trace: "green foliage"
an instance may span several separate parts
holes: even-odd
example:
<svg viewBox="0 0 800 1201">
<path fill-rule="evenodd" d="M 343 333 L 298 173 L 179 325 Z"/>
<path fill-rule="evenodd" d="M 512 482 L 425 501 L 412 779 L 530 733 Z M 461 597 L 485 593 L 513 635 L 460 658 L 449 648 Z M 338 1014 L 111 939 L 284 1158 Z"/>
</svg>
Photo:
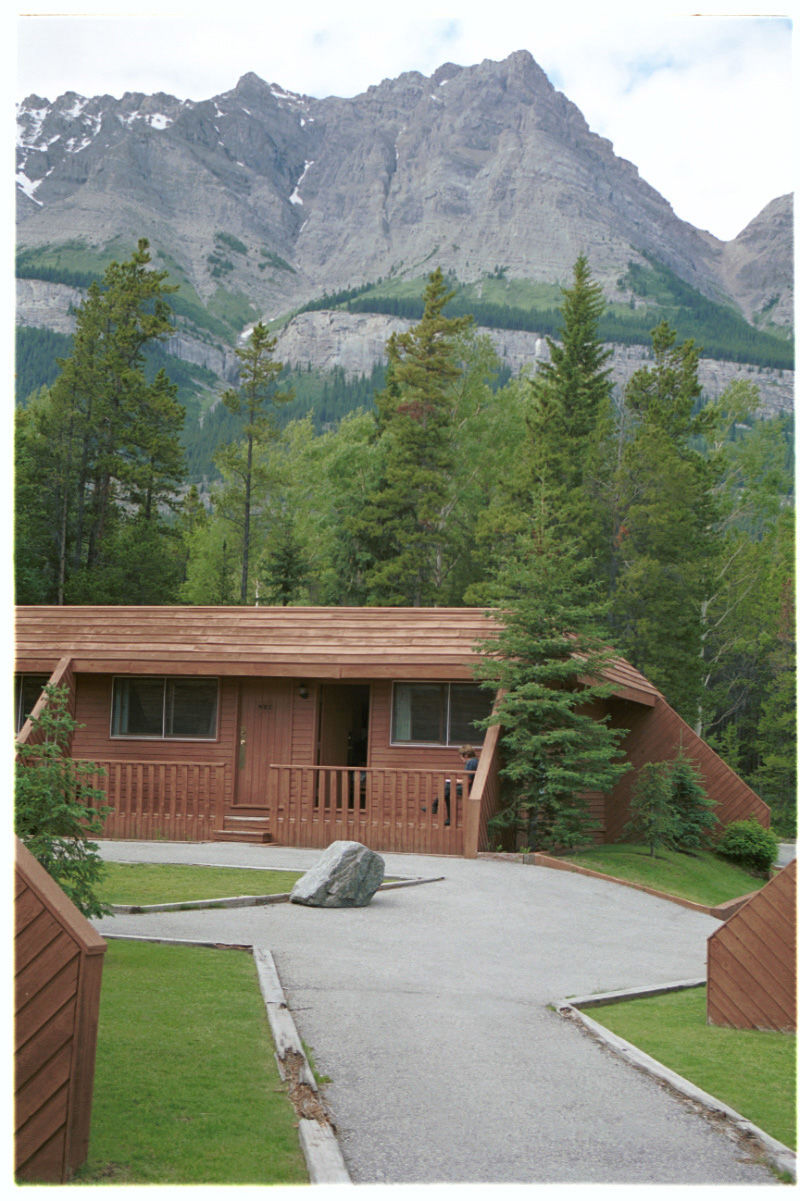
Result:
<svg viewBox="0 0 800 1201">
<path fill-rule="evenodd" d="M 647 763 L 642 766 L 637 776 L 630 803 L 631 819 L 623 829 L 623 836 L 632 840 L 641 840 L 649 847 L 650 855 L 654 857 L 657 846 L 671 846 L 677 833 L 676 815 L 670 802 L 670 791 L 667 771 L 668 765 L 664 763 Z"/>
<path fill-rule="evenodd" d="M 246 256 L 248 252 L 247 247 L 242 241 L 231 234 L 224 232 L 217 232 L 214 236 L 215 243 L 223 245 L 235 253 Z"/>
<path fill-rule="evenodd" d="M 635 372 L 625 391 L 625 405 L 634 429 L 621 449 L 617 470 L 612 607 L 612 627 L 617 643 L 630 660 L 664 692 L 671 705 L 692 725 L 697 720 L 702 688 L 703 605 L 710 589 L 709 574 L 714 552 L 715 529 L 714 477 L 708 460 L 692 442 L 708 424 L 708 414 L 695 412 L 701 391 L 697 378 L 698 349 L 690 342 L 677 347 L 675 332 L 663 323 L 653 331 L 653 365 Z"/>
<path fill-rule="evenodd" d="M 75 763 L 68 755 L 72 734 L 77 727 L 68 710 L 68 688 L 49 685 L 45 688 L 47 703 L 31 721 L 33 734 L 29 742 L 18 744 L 15 780 L 15 832 L 31 853 L 60 886 L 81 912 L 90 917 L 107 912 L 107 907 L 99 898 L 104 866 L 90 835 L 100 833 L 109 808 L 103 805 L 105 793 L 92 785 L 92 777 L 99 771 L 93 763 Z"/>
<path fill-rule="evenodd" d="M 638 773 L 631 798 L 631 819 L 622 831 L 625 838 L 644 841 L 649 846 L 651 857 L 659 846 L 687 852 L 696 851 L 708 845 L 709 833 L 716 822 L 713 812 L 714 803 L 706 794 L 697 768 L 680 748 L 673 760 L 644 764 Z"/>
<path fill-rule="evenodd" d="M 18 405 L 25 404 L 32 394 L 43 388 L 47 389 L 55 381 L 59 372 L 58 359 L 69 355 L 72 345 L 72 337 L 42 328 L 17 325 L 16 330 L 15 373 L 15 400 Z"/>
<path fill-rule="evenodd" d="M 726 828 L 716 847 L 717 854 L 757 874 L 768 875 L 770 869 L 777 859 L 778 839 L 772 830 L 766 829 L 752 818 L 731 822 Z"/>
<path fill-rule="evenodd" d="M 351 520 L 351 532 L 360 539 L 371 562 L 366 574 L 368 604 L 418 605 L 436 603 L 453 560 L 451 521 L 454 472 L 454 412 L 462 365 L 458 340 L 469 324 L 468 318 L 446 318 L 442 312 L 451 297 L 439 268 L 431 274 L 425 296 L 425 310 L 419 324 L 403 334 L 393 334 L 387 345 L 389 363 L 386 389 L 376 398 L 378 434 L 385 449 L 382 479 L 359 517 Z"/>
<path fill-rule="evenodd" d="M 260 321 L 254 327 L 245 345 L 236 352 L 240 363 L 240 381 L 238 389 L 230 389 L 223 394 L 223 403 L 230 413 L 244 421 L 241 441 L 220 448 L 216 460 L 225 481 L 218 497 L 220 512 L 235 530 L 241 567 L 239 601 L 245 605 L 249 598 L 253 508 L 259 501 L 259 494 L 269 488 L 270 480 L 263 473 L 256 453 L 258 448 L 275 439 L 277 432 L 273 416 L 274 408 L 292 397 L 278 390 L 278 382 L 284 365 L 272 359 L 277 341 Z"/>
<path fill-rule="evenodd" d="M 669 802 L 675 817 L 677 827 L 673 842 L 676 849 L 687 851 L 694 851 L 708 845 L 710 834 L 717 822 L 713 812 L 715 804 L 705 791 L 699 771 L 680 747 L 677 754 L 669 766 L 668 778 L 669 790 Z"/>
<path fill-rule="evenodd" d="M 597 716 L 592 704 L 610 694 L 601 677 L 611 655 L 600 624 L 604 610 L 589 564 L 574 546 L 553 532 L 544 503 L 528 534 L 519 536 L 514 552 L 507 555 L 492 584 L 492 607 L 503 615 L 503 627 L 496 637 L 481 644 L 483 658 L 476 670 L 477 678 L 498 692 L 498 699 L 488 725 L 502 725 L 503 775 L 509 786 L 506 804 L 494 827 L 527 827 L 523 842 L 532 848 L 571 848 L 587 840 L 596 824 L 590 812 L 588 794 L 609 792 L 626 769 L 618 745 L 625 731 L 613 730 Z"/>
<path fill-rule="evenodd" d="M 26 565 L 30 559 L 41 562 L 40 593 L 25 599 L 58 603 L 130 600 L 130 595 L 108 590 L 115 575 L 136 570 L 124 547 L 144 546 L 138 537 L 146 532 L 149 560 L 156 556 L 148 574 L 154 590 L 140 600 L 165 603 L 169 595 L 167 579 L 155 568 L 166 532 L 165 512 L 173 503 L 184 474 L 180 436 L 184 415 L 175 386 L 162 368 L 147 376 L 146 350 L 172 332 L 165 272 L 151 271 L 148 243 L 143 238 L 129 261 L 109 263 L 100 286 L 93 282 L 79 310 L 70 358 L 58 362 L 61 370 L 51 389 L 31 403 L 18 423 L 16 569 L 26 591 L 35 578 Z"/>
</svg>

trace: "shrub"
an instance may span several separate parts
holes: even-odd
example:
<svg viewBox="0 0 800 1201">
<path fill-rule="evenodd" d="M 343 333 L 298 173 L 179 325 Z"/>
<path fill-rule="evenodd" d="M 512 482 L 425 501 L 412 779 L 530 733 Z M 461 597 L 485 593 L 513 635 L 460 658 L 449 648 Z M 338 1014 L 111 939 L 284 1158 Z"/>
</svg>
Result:
<svg viewBox="0 0 800 1201">
<path fill-rule="evenodd" d="M 622 832 L 624 837 L 639 839 L 649 845 L 651 857 L 659 845 L 686 852 L 698 851 L 708 843 L 708 832 L 717 820 L 713 813 L 714 802 L 706 793 L 698 770 L 680 748 L 673 761 L 650 762 L 643 765 L 638 774 L 631 799 L 631 819 Z"/>
<path fill-rule="evenodd" d="M 97 770 L 94 764 L 73 762 L 68 753 L 70 739 L 76 724 L 67 710 L 67 688 L 49 685 L 45 689 L 47 703 L 32 723 L 36 740 L 18 745 L 15 782 L 15 832 L 28 849 L 86 917 L 99 916 L 109 909 L 98 897 L 96 890 L 105 869 L 96 845 L 88 836 L 100 833 L 109 807 L 101 805 L 106 795 L 100 790 L 92 787 L 91 778 Z"/>
<path fill-rule="evenodd" d="M 772 831 L 761 826 L 754 818 L 732 822 L 728 825 L 716 848 L 719 855 L 757 874 L 767 875 L 777 857 L 778 839 Z"/>
</svg>

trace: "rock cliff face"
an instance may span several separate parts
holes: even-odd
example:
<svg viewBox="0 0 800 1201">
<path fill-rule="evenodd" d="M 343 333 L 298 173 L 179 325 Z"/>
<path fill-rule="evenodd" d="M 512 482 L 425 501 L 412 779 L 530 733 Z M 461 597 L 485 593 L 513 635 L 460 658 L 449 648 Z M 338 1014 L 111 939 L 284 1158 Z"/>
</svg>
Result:
<svg viewBox="0 0 800 1201">
<path fill-rule="evenodd" d="M 355 314 L 338 311 L 318 311 L 299 314 L 288 323 L 277 337 L 276 357 L 289 366 L 304 368 L 307 364 L 323 372 L 341 368 L 347 376 L 368 375 L 376 363 L 386 362 L 386 343 L 393 332 L 403 332 L 412 322 L 390 317 Z M 765 415 L 791 411 L 793 401 L 794 373 L 704 358 L 700 360 L 698 375 L 705 394 L 712 399 L 718 397 L 734 379 L 757 383 L 761 397 L 761 410 Z M 537 363 L 549 357 L 546 339 L 542 334 L 518 330 L 479 329 L 478 333 L 489 337 L 499 358 L 515 375 L 525 370 L 534 370 Z M 622 387 L 636 370 L 651 363 L 645 348 L 614 346 L 609 364 L 613 382 Z"/>
<path fill-rule="evenodd" d="M 726 245 L 677 218 L 670 206 L 609 143 L 591 132 L 578 109 L 551 84 L 526 50 L 505 59 L 464 67 L 446 63 L 429 78 L 414 72 L 381 83 L 352 99 L 302 97 L 248 74 L 230 91 L 198 104 L 164 95 L 84 98 L 70 92 L 52 102 L 32 95 L 20 107 L 18 153 L 18 241 L 25 248 L 81 239 L 98 248 L 125 244 L 142 235 L 168 256 L 202 297 L 209 298 L 220 287 L 247 295 L 266 318 L 323 293 L 388 277 L 420 277 L 437 264 L 469 282 L 502 265 L 508 277 L 562 283 L 582 250 L 611 299 L 630 261 L 648 251 L 703 293 L 782 324 L 791 321 L 791 198 L 771 204 L 734 242 Z"/>
</svg>

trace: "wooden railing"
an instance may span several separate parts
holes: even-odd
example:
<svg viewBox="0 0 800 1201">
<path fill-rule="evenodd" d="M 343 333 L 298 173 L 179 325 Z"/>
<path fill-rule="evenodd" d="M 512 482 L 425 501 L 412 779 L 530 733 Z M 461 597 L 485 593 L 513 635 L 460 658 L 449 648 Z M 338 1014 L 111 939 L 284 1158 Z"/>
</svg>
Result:
<svg viewBox="0 0 800 1201">
<path fill-rule="evenodd" d="M 105 793 L 105 803 L 113 807 L 106 819 L 101 837 L 121 839 L 162 839 L 176 841 L 205 841 L 213 838 L 215 830 L 222 826 L 224 798 L 224 767 L 214 763 L 170 763 L 147 761 L 104 761 L 94 761 L 98 772 L 90 778 L 91 786 Z"/>
<path fill-rule="evenodd" d="M 463 855 L 467 776 L 444 771 L 279 764 L 271 766 L 268 821 L 274 841 L 288 845 L 323 847 L 339 839 L 359 841 L 376 850 Z M 447 801 L 449 791 L 450 820 L 447 824 Z"/>
<path fill-rule="evenodd" d="M 468 858 L 475 858 L 478 852 L 489 850 L 489 820 L 500 808 L 499 748 L 502 728 L 498 725 L 488 727 L 468 801 L 465 825 L 465 835 L 463 853 Z"/>
</svg>

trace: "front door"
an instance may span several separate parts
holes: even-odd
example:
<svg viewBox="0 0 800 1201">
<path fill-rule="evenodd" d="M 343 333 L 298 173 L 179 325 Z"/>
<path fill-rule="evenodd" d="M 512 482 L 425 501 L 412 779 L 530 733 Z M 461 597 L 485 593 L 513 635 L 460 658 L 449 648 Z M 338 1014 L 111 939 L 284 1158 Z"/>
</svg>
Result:
<svg viewBox="0 0 800 1201">
<path fill-rule="evenodd" d="M 269 803 L 268 793 L 270 764 L 289 762 L 292 690 L 290 680 L 263 679 L 242 680 L 240 693 L 236 798 L 236 805 L 266 807 Z"/>
</svg>

